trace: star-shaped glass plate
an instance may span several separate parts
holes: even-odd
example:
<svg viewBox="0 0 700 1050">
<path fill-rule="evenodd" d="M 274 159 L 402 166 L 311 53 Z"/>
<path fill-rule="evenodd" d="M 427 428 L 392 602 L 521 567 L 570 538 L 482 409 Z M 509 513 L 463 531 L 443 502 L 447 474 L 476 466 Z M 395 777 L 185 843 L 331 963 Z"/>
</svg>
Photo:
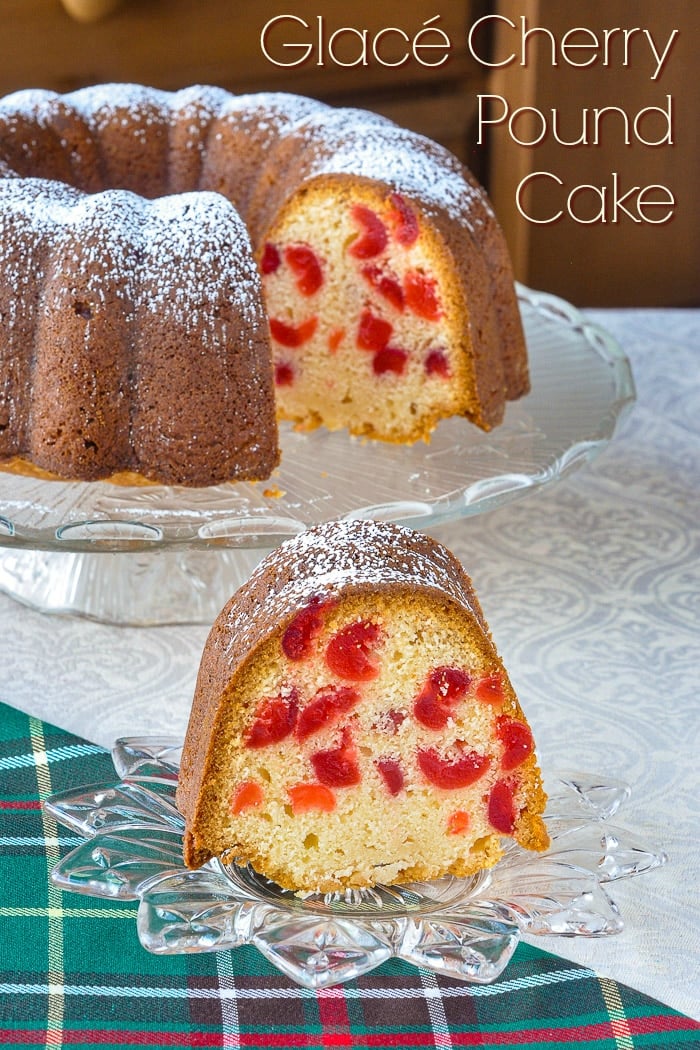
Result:
<svg viewBox="0 0 700 1050">
<path fill-rule="evenodd" d="M 504 971 L 522 935 L 605 936 L 621 932 L 624 923 L 607 887 L 614 881 L 648 872 L 666 862 L 666 856 L 637 841 L 629 831 L 610 822 L 631 793 L 626 783 L 585 774 L 557 774 L 547 785 L 549 797 L 545 818 L 552 844 L 547 852 L 534 855 L 511 842 L 495 868 L 466 879 L 448 877 L 433 881 L 321 895 L 295 896 L 245 866 L 214 860 L 195 872 L 185 867 L 182 855 L 183 820 L 174 804 L 182 742 L 164 738 L 120 738 L 112 750 L 116 780 L 54 795 L 45 803 L 49 814 L 86 839 L 54 867 L 51 880 L 62 889 L 99 897 L 139 901 L 136 931 L 144 948 L 159 954 L 214 951 L 253 944 L 274 966 L 304 987 L 316 989 L 350 980 L 394 957 L 453 978 L 485 984 L 494 980 Z"/>
</svg>

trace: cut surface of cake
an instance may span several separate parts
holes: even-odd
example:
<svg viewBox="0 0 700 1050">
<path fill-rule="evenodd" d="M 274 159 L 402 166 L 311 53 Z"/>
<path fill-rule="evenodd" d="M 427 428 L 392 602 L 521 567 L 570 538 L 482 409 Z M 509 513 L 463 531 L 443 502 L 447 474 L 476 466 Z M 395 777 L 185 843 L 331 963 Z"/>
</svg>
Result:
<svg viewBox="0 0 700 1050">
<path fill-rule="evenodd" d="M 302 206 L 296 203 L 271 232 L 263 250 L 262 270 L 272 338 L 278 415 L 310 429 L 320 424 L 331 430 L 347 428 L 351 433 L 403 443 L 429 437 L 440 418 L 469 414 L 475 423 L 491 422 L 483 409 L 464 339 L 465 300 L 440 239 L 418 219 L 418 210 L 397 193 L 382 192 L 368 186 L 328 186 L 319 181 L 306 194 Z"/>
<path fill-rule="evenodd" d="M 0 462 L 5 468 L 87 481 L 126 475 L 161 483 L 198 486 L 268 477 L 280 459 L 276 418 L 405 444 L 428 438 L 440 419 L 461 415 L 485 430 L 501 422 L 506 403 L 529 390 L 527 355 L 505 240 L 485 194 L 455 157 L 438 145 L 375 114 L 278 92 L 235 96 L 219 88 L 195 86 L 172 93 L 129 84 L 91 86 L 65 95 L 43 90 L 21 91 L 0 100 Z"/>
<path fill-rule="evenodd" d="M 529 849 L 543 850 L 549 842 L 542 817 L 545 802 L 532 734 L 491 637 L 470 581 L 459 562 L 446 548 L 424 535 L 386 523 L 357 521 L 316 526 L 271 553 L 220 613 L 204 648 L 181 765 L 177 801 L 186 821 L 184 856 L 193 868 L 216 856 L 249 864 L 259 873 L 290 890 L 318 892 L 470 874 L 497 863 L 505 835 Z"/>
</svg>

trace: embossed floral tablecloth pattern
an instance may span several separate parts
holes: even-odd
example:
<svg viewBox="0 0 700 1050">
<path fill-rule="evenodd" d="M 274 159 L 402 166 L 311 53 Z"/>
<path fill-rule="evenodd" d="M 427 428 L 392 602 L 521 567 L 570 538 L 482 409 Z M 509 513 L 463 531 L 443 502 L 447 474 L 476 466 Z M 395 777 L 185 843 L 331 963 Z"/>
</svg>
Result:
<svg viewBox="0 0 700 1050">
<path fill-rule="evenodd" d="M 97 782 L 114 775 L 108 755 L 101 748 L 15 710 L 0 705 L 0 874 L 3 886 L 0 988 L 3 1004 L 0 1038 L 5 1045 L 136 1047 L 140 1046 L 345 1047 L 440 1047 L 480 1045 L 554 1047 L 579 1041 L 601 1050 L 700 1046 L 700 1025 L 616 981 L 521 944 L 504 977 L 493 985 L 469 986 L 397 963 L 388 963 L 360 979 L 317 992 L 304 991 L 272 968 L 256 950 L 246 947 L 204 955 L 152 956 L 141 948 L 136 937 L 134 906 L 61 892 L 48 881 L 48 871 L 76 840 L 60 828 L 40 805 L 48 794 L 74 786 L 78 781 Z"/>
<path fill-rule="evenodd" d="M 698 740 L 700 641 L 700 311 L 588 310 L 590 318 L 610 331 L 631 357 L 639 401 L 602 457 L 554 486 L 492 512 L 436 529 L 436 535 L 459 555 L 472 576 L 497 643 L 535 730 L 542 759 L 552 769 L 577 769 L 622 778 L 634 787 L 625 813 L 625 824 L 670 857 L 665 868 L 615 889 L 627 929 L 618 937 L 537 942 L 551 951 L 633 987 L 700 1020 L 698 872 L 700 867 Z M 108 747 L 119 735 L 184 733 L 201 649 L 208 630 L 202 627 L 121 628 L 39 615 L 0 596 L 0 697 L 13 706 Z"/>
</svg>

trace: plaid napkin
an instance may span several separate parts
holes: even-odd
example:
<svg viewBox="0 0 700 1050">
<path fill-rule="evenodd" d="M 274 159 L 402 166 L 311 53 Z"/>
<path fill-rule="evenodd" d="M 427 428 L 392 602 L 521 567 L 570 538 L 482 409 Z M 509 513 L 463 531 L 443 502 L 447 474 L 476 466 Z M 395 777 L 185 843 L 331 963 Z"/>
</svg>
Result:
<svg viewBox="0 0 700 1050">
<path fill-rule="evenodd" d="M 573 1043 L 595 1050 L 657 1050 L 662 1047 L 700 1048 L 700 1024 L 628 987 L 538 949 L 521 944 L 500 981 L 488 986 L 467 985 L 393 960 L 353 982 L 314 993 L 294 985 L 250 946 L 208 954 L 153 956 L 141 947 L 135 927 L 136 906 L 61 892 L 48 881 L 55 862 L 79 841 L 43 811 L 41 803 L 49 794 L 114 777 L 109 752 L 0 703 L 0 920 L 0 1044 L 19 1047 L 98 1047 L 126 1050 L 148 1046 L 176 1047 L 351 1048 L 362 1050 L 441 1048 L 480 1046 L 558 1048 Z"/>
</svg>

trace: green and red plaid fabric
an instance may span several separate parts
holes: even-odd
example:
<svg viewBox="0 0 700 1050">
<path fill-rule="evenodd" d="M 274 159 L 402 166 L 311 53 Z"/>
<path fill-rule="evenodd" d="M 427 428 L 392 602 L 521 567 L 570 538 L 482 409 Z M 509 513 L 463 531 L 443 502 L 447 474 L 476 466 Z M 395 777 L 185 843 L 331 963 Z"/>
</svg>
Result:
<svg viewBox="0 0 700 1050">
<path fill-rule="evenodd" d="M 316 993 L 301 989 L 278 972 L 252 947 L 204 955 L 152 956 L 141 947 L 136 934 L 136 906 L 61 892 L 48 881 L 51 868 L 78 840 L 43 811 L 42 802 L 48 795 L 115 776 L 107 751 L 0 703 L 0 855 L 2 896 L 0 900 L 0 1043 L 5 1046 L 125 1049 L 149 1047 L 348 1048 L 363 1050 L 480 1047 L 559 1049 L 571 1043 L 593 1050 L 653 1050 L 663 1047 L 700 1048 L 700 1024 L 631 989 L 543 951 L 521 944 L 501 980 L 490 986 L 470 986 L 394 961 L 353 982 Z"/>
</svg>

